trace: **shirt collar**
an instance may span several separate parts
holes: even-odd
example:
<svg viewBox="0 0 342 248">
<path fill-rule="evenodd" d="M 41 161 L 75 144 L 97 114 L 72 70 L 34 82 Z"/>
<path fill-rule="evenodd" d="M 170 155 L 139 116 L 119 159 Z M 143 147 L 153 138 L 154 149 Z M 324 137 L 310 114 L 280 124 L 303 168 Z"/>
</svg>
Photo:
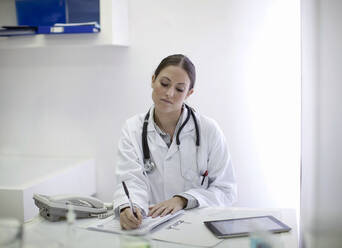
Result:
<svg viewBox="0 0 342 248">
<path fill-rule="evenodd" d="M 152 120 L 156 131 L 160 134 L 166 136 L 164 135 L 169 135 L 169 134 L 163 131 L 157 124 L 154 120 L 154 110 L 153 112 L 153 116 Z M 174 134 L 175 133 L 177 133 L 180 127 L 182 122 L 183 122 L 183 116 L 184 110 L 183 110 L 180 116 L 176 126 Z"/>
<path fill-rule="evenodd" d="M 155 131 L 160 134 L 161 133 L 165 135 L 165 132 L 162 131 L 154 121 L 154 110 L 155 106 L 153 104 L 152 107 L 150 109 L 150 114 L 148 122 L 149 122 L 148 129 L 148 131 Z M 185 107 L 184 107 L 180 117 L 176 126 L 175 135 L 178 131 L 178 130 L 183 122 L 186 120 L 188 113 L 188 109 Z M 190 118 L 187 124 L 186 124 L 181 132 L 182 134 L 183 132 L 185 133 L 193 130 L 194 128 L 194 123 L 192 118 L 190 115 Z"/>
</svg>

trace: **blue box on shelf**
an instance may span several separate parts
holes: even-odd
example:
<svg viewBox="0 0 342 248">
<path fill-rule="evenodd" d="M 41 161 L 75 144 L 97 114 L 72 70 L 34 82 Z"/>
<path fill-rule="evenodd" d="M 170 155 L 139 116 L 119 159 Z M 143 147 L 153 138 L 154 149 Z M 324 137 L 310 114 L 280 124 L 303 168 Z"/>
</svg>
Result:
<svg viewBox="0 0 342 248">
<path fill-rule="evenodd" d="M 100 7 L 99 0 L 16 0 L 16 8 L 18 25 L 39 26 L 52 26 L 57 23 L 74 23 L 95 22 L 100 23 L 100 13 L 99 9 Z"/>
<path fill-rule="evenodd" d="M 96 22 L 100 25 L 100 11 L 99 13 L 100 5 L 99 0 L 67 0 L 67 6 L 68 10 L 67 15 L 67 23 L 77 23 L 92 22 Z"/>
<path fill-rule="evenodd" d="M 16 36 L 23 35 L 46 34 L 60 34 L 83 33 L 96 33 L 100 32 L 100 28 L 99 24 L 100 18 L 100 7 L 99 0 L 15 0 L 18 26 L 4 26 L 0 27 L 0 36 Z"/>
<path fill-rule="evenodd" d="M 40 26 L 38 25 L 51 26 L 57 23 L 66 23 L 66 0 L 16 0 L 16 8 L 18 24 L 19 25 Z"/>
</svg>

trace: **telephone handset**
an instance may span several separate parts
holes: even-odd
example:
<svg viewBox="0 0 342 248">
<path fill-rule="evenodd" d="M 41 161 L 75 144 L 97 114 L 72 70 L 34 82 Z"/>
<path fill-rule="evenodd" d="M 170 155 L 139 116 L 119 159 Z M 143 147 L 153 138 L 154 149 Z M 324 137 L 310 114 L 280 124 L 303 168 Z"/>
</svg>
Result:
<svg viewBox="0 0 342 248">
<path fill-rule="evenodd" d="M 80 206 L 92 208 L 103 208 L 104 206 L 103 202 L 93 197 L 86 196 L 66 195 L 59 195 L 55 196 L 44 196 L 52 202 L 56 203 L 65 204 L 71 204 L 75 206 Z"/>
<path fill-rule="evenodd" d="M 33 198 L 35 202 L 35 204 L 39 209 L 40 215 L 50 221 L 57 221 L 65 218 L 68 211 L 68 205 L 72 205 L 77 218 L 82 218 L 98 216 L 99 217 L 110 215 L 108 211 L 112 208 L 112 204 L 105 204 L 101 201 L 93 197 L 88 196 L 72 195 L 61 195 L 49 196 L 38 194 L 34 194 Z"/>
</svg>

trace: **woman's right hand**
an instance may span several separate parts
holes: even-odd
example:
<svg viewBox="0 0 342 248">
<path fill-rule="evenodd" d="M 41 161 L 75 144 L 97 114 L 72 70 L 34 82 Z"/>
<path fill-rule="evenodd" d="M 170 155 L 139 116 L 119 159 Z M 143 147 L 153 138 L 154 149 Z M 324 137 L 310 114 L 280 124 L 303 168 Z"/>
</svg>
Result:
<svg viewBox="0 0 342 248">
<path fill-rule="evenodd" d="M 129 230 L 138 228 L 141 225 L 142 221 L 142 216 L 141 211 L 139 208 L 135 207 L 134 208 L 137 215 L 137 217 L 134 216 L 130 207 L 126 207 L 128 208 L 124 208 L 120 213 L 120 224 L 122 229 Z"/>
</svg>

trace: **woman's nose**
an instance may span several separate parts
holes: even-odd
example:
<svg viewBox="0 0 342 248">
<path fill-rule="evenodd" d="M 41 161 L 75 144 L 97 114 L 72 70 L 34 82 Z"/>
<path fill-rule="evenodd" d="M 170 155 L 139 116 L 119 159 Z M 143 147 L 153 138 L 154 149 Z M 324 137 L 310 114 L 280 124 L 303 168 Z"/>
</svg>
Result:
<svg viewBox="0 0 342 248">
<path fill-rule="evenodd" d="M 174 93 L 174 89 L 171 87 L 167 89 L 166 95 L 169 97 L 173 97 Z"/>
</svg>

